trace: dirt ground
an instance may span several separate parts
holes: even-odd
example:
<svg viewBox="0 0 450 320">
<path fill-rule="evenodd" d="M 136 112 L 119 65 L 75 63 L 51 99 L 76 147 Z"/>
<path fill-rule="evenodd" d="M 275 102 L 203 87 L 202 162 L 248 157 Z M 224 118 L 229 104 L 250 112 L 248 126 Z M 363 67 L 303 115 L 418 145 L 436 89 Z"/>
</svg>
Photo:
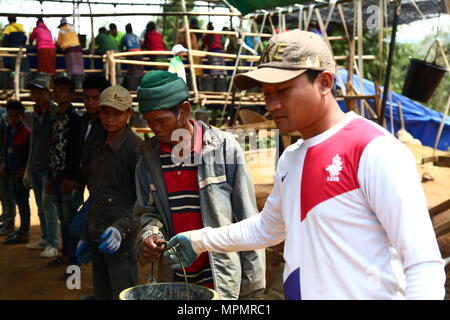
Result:
<svg viewBox="0 0 450 320">
<path fill-rule="evenodd" d="M 91 265 L 83 266 L 81 270 L 81 289 L 68 289 L 66 282 L 58 279 L 66 272 L 66 266 L 51 268 L 42 268 L 42 266 L 50 260 L 38 257 L 41 251 L 26 250 L 25 245 L 0 245 L 0 300 L 14 299 L 77 300 L 81 297 L 92 293 Z M 421 175 L 426 172 L 435 179 L 422 184 L 427 197 L 428 206 L 431 207 L 450 198 L 450 168 L 435 167 L 430 164 L 418 165 L 418 170 Z M 258 207 L 262 207 L 268 194 L 272 188 L 271 181 L 274 165 L 271 161 L 273 155 L 268 151 L 267 155 L 263 154 L 260 159 L 250 154 L 247 160 L 255 160 L 249 166 L 255 185 Z M 282 245 L 267 249 L 267 277 L 268 283 L 267 298 L 276 299 L 283 299 L 279 288 L 282 288 L 281 277 L 283 264 L 282 255 Z M 38 241 L 40 234 L 39 223 L 33 195 L 30 195 L 30 203 L 32 212 L 31 225 L 31 241 Z M 420 158 L 432 155 L 432 149 L 426 147 L 409 145 L 419 164 Z M 439 237 L 438 241 L 443 257 L 450 257 L 450 235 Z M 149 270 L 149 266 L 142 266 L 140 270 L 140 283 L 145 283 Z M 450 270 L 447 270 L 447 292 L 450 293 Z M 450 210 L 444 214 L 450 216 Z M 445 220 L 447 216 L 438 218 Z M 449 293 L 446 299 L 450 299 Z M 19 223 L 18 218 L 15 225 Z M 434 224 L 440 221 L 433 221 Z M 0 241 L 4 241 L 1 236 Z"/>
</svg>

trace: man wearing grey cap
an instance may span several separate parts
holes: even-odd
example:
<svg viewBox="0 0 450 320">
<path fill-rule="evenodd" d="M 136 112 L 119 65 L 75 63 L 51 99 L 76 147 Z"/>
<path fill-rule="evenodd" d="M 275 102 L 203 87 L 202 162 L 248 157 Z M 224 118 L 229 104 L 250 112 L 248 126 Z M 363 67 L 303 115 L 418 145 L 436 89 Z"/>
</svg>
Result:
<svg viewBox="0 0 450 320">
<path fill-rule="evenodd" d="M 107 133 L 106 139 L 95 141 L 91 151 L 87 184 L 89 190 L 91 202 L 88 213 L 86 226 L 80 238 L 76 254 L 80 264 L 85 264 L 91 255 L 93 282 L 95 299 L 118 299 L 121 290 L 137 285 L 137 259 L 135 239 L 136 226 L 131 219 L 131 210 L 136 199 L 136 194 L 134 186 L 134 177 L 135 167 L 140 155 L 140 149 L 141 139 L 135 135 L 127 124 L 133 112 L 131 94 L 124 88 L 119 85 L 115 85 L 104 90 L 100 96 L 100 109 L 99 116 L 102 124 Z"/>
<path fill-rule="evenodd" d="M 285 240 L 284 255 L 286 262 L 284 273 L 284 294 L 287 299 L 443 299 L 445 281 L 444 264 L 439 251 L 415 163 L 410 151 L 383 128 L 351 112 L 345 113 L 341 111 L 332 93 L 335 65 L 332 55 L 326 44 L 317 34 L 296 29 L 276 35 L 268 43 L 257 70 L 236 76 L 235 85 L 244 90 L 258 85 L 264 94 L 267 108 L 281 132 L 300 131 L 303 138 L 287 148 L 280 158 L 274 180 L 274 186 L 262 212 L 257 216 L 232 225 L 216 229 L 205 228 L 178 235 L 170 240 L 167 247 L 178 245 L 177 250 L 182 254 L 185 265 L 190 265 L 200 253 L 208 251 L 221 252 L 250 250 L 272 246 Z M 174 264 L 178 263 L 174 255 L 167 251 Z"/>
</svg>

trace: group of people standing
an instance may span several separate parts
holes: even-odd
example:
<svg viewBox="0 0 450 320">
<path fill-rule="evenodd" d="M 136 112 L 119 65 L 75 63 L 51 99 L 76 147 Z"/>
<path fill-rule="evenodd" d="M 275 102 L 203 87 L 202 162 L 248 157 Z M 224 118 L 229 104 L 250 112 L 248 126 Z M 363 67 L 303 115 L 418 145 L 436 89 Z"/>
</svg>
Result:
<svg viewBox="0 0 450 320">
<path fill-rule="evenodd" d="M 141 80 L 138 92 L 139 110 L 156 136 L 145 142 L 130 129 L 128 122 L 133 113 L 131 93 L 119 85 L 112 86 L 101 76 L 88 76 L 83 84 L 84 115 L 80 116 L 71 103 L 74 96 L 74 82 L 66 77 L 56 77 L 53 83 L 53 94 L 46 80 L 37 78 L 30 85 L 31 96 L 35 104 L 29 129 L 24 122 L 24 106 L 18 101 L 11 101 L 6 105 L 7 117 L 4 163 L 7 193 L 1 199 L 11 202 L 9 211 L 3 202 L 3 224 L 1 233 L 5 238 L 4 245 L 26 244 L 29 250 L 39 249 L 41 258 L 51 258 L 44 268 L 65 265 L 79 265 L 92 262 L 93 295 L 88 299 L 117 299 L 122 290 L 138 284 L 138 263 L 154 263 L 153 276 L 160 281 L 180 281 L 183 274 L 181 270 L 171 271 L 167 260 L 158 253 L 149 253 L 149 247 L 164 250 L 158 239 L 169 238 L 179 232 L 207 226 L 219 226 L 257 214 L 255 195 L 250 177 L 242 162 L 243 152 L 234 137 L 199 121 L 190 120 L 189 90 L 184 80 L 173 73 L 161 70 L 147 72 Z M 262 296 L 265 284 L 264 251 L 250 251 L 238 254 L 204 255 L 200 264 L 186 269 L 190 282 L 216 289 L 221 297 L 232 299 Z M 206 156 L 211 149 L 222 152 L 223 164 L 219 166 L 215 163 L 186 165 L 171 159 L 171 151 L 178 144 L 171 141 L 171 134 L 180 128 L 187 131 L 187 141 L 195 142 L 183 157 Z M 41 240 L 29 244 L 30 231 L 29 186 L 34 190 L 41 229 Z M 230 191 L 220 185 L 226 167 L 227 185 L 238 191 L 230 199 Z M 20 217 L 20 229 L 14 230 L 14 213 L 17 204 Z M 83 197 L 86 186 L 89 192 L 88 200 Z M 68 274 L 63 274 L 61 280 L 67 279 Z"/>
<path fill-rule="evenodd" d="M 41 17 L 36 21 L 36 26 L 31 33 L 29 37 L 29 44 L 32 45 L 36 41 L 37 53 L 37 71 L 43 73 L 54 75 L 56 71 L 56 54 L 57 46 L 61 48 L 64 54 L 65 64 L 67 72 L 70 76 L 84 75 L 84 66 L 82 54 L 82 48 L 77 34 L 73 26 L 68 23 L 66 18 L 62 18 L 58 27 L 59 29 L 57 40 L 55 42 L 50 31 Z M 6 47 L 25 47 L 27 38 L 22 24 L 17 23 L 17 18 L 11 15 L 8 19 L 9 23 L 3 31 L 3 41 L 2 45 Z M 5 56 L 4 61 L 7 68 L 14 69 L 15 58 L 6 58 Z"/>
</svg>

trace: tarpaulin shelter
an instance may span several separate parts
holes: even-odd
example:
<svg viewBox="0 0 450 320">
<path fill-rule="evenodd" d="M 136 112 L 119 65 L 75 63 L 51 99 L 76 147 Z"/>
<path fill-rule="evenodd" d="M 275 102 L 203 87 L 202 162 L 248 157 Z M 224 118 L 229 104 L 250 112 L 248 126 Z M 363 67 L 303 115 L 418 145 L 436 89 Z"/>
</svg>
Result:
<svg viewBox="0 0 450 320">
<path fill-rule="evenodd" d="M 392 107 L 393 121 L 393 130 L 395 134 L 401 127 L 400 119 L 399 102 L 401 103 L 404 121 L 406 130 L 414 137 L 420 140 L 422 144 L 430 147 L 434 147 L 437 131 L 444 115 L 398 93 L 392 92 L 392 106 L 388 100 L 385 112 L 386 127 L 389 131 L 391 127 L 390 108 Z M 450 118 L 447 117 L 444 126 L 440 140 L 438 145 L 438 149 L 446 151 L 450 148 Z M 367 94 L 375 94 L 375 86 L 373 82 L 366 79 L 363 79 L 364 89 Z M 344 69 L 338 69 L 339 75 L 346 80 L 348 72 Z M 338 102 L 342 110 L 346 111 L 346 106 L 343 100 Z M 355 87 L 359 80 L 357 76 L 353 76 L 353 82 Z M 369 104 L 374 107 L 374 100 L 368 99 Z M 343 85 L 336 79 L 337 86 L 340 88 Z"/>
</svg>

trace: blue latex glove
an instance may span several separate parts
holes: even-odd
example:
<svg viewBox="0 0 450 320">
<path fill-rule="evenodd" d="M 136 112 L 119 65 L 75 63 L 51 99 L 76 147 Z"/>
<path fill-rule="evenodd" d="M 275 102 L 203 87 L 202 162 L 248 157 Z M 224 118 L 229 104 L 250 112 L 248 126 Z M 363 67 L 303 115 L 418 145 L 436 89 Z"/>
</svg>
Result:
<svg viewBox="0 0 450 320">
<path fill-rule="evenodd" d="M 166 248 L 167 251 L 163 255 L 168 258 L 172 262 L 171 269 L 181 269 L 182 267 L 174 250 L 176 250 L 184 267 L 186 268 L 192 265 L 193 262 L 197 259 L 198 255 L 194 251 L 191 244 L 189 239 L 183 234 L 178 234 L 171 238 L 169 242 L 167 243 Z"/>
<path fill-rule="evenodd" d="M 116 252 L 119 248 L 121 244 L 122 238 L 120 233 L 118 229 L 114 227 L 110 226 L 112 227 L 108 227 L 102 234 L 100 239 L 105 240 L 100 244 L 99 249 L 102 252 L 109 254 Z"/>
<path fill-rule="evenodd" d="M 91 258 L 90 241 L 86 240 L 80 240 L 78 243 L 76 251 L 76 255 L 78 262 L 80 265 L 89 263 L 91 260 Z"/>
</svg>

